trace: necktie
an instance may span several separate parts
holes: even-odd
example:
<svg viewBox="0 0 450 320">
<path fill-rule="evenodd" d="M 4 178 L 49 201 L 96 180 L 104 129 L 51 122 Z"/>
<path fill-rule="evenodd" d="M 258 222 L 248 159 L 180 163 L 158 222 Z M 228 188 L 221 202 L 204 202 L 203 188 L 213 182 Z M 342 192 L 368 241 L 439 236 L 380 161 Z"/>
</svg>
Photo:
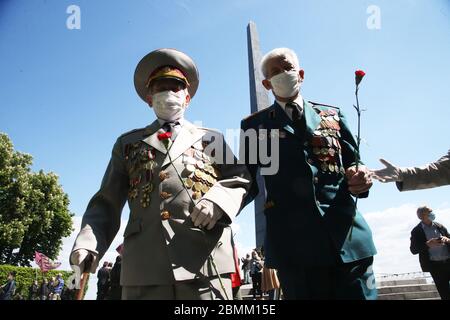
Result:
<svg viewBox="0 0 450 320">
<path fill-rule="evenodd" d="M 292 102 L 288 102 L 287 104 L 286 102 L 286 109 L 291 109 L 292 119 L 293 122 L 295 123 L 295 122 L 300 120 L 300 109 L 297 103 Z"/>
<path fill-rule="evenodd" d="M 178 122 L 167 122 L 162 125 L 162 129 L 166 132 L 170 132 L 172 133 L 171 140 L 173 141 L 175 140 L 178 133 L 178 129 L 180 125 L 181 124 L 177 121 Z"/>
<path fill-rule="evenodd" d="M 304 120 L 303 113 L 300 112 L 300 108 L 298 104 L 293 102 L 290 102 L 286 104 L 286 109 L 291 109 L 292 111 L 292 121 L 295 129 L 297 130 L 299 134 L 303 136 L 305 129 L 305 124 L 303 120 Z"/>
</svg>

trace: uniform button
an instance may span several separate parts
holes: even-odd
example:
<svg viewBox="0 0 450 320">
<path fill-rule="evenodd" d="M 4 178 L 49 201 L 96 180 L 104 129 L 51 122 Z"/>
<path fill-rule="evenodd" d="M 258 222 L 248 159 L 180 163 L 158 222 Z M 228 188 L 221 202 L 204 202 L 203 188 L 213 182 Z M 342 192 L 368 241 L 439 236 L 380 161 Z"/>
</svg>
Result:
<svg viewBox="0 0 450 320">
<path fill-rule="evenodd" d="M 319 180 L 318 177 L 314 177 L 314 179 L 313 179 L 315 184 L 317 184 Z"/>
<path fill-rule="evenodd" d="M 306 142 L 305 141 L 304 146 L 308 146 L 308 142 Z"/>
<path fill-rule="evenodd" d="M 164 191 L 160 193 L 160 195 L 162 199 L 166 199 L 172 196 L 172 194 Z"/>
<path fill-rule="evenodd" d="M 309 164 L 313 164 L 313 160 L 312 159 L 308 159 L 307 161 Z"/>
<path fill-rule="evenodd" d="M 166 210 L 161 212 L 161 216 L 162 220 L 167 220 L 170 218 L 170 214 L 169 211 Z"/>
<path fill-rule="evenodd" d="M 159 176 L 160 180 L 163 181 L 168 178 L 168 176 L 167 172 L 163 171 L 160 171 Z"/>
<path fill-rule="evenodd" d="M 342 251 L 340 252 L 343 256 L 346 252 L 343 250 L 341 250 Z"/>
</svg>

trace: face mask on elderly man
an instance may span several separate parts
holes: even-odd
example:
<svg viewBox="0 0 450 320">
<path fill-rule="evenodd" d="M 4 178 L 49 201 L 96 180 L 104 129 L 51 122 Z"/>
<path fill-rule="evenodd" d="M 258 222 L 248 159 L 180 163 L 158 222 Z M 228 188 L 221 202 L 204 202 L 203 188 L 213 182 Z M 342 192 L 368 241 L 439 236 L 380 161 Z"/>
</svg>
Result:
<svg viewBox="0 0 450 320">
<path fill-rule="evenodd" d="M 177 92 L 175 92 L 168 90 L 166 91 L 159 92 L 152 95 L 152 106 L 155 113 L 158 118 L 167 121 L 174 121 L 182 119 L 184 117 L 184 113 L 187 106 L 187 90 L 180 90 Z"/>
<path fill-rule="evenodd" d="M 434 212 L 430 212 L 428 215 L 428 218 L 432 221 L 434 221 L 436 217 L 435 213 Z"/>
<path fill-rule="evenodd" d="M 294 96 L 298 94 L 300 87 L 299 74 L 297 70 L 293 70 L 289 71 L 285 71 L 274 76 L 269 79 L 272 86 L 274 92 L 276 96 L 283 98 L 289 98 Z"/>
</svg>

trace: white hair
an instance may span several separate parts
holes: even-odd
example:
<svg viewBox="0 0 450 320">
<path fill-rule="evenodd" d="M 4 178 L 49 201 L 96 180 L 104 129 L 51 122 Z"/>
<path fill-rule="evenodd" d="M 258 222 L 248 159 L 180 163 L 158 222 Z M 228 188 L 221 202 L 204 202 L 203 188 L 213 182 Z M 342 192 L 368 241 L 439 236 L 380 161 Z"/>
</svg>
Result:
<svg viewBox="0 0 450 320">
<path fill-rule="evenodd" d="M 268 61 L 274 58 L 282 57 L 294 65 L 295 69 L 298 70 L 300 69 L 298 57 L 294 51 L 288 48 L 277 48 L 272 50 L 262 57 L 261 62 L 261 71 L 263 75 L 267 78 L 268 75 L 267 64 Z"/>
</svg>

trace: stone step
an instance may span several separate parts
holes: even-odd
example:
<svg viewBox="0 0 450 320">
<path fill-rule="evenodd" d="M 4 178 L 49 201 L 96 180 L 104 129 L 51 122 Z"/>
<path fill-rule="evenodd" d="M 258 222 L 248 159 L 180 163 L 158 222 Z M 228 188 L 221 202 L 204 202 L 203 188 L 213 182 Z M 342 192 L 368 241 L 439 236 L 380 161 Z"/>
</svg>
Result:
<svg viewBox="0 0 450 320">
<path fill-rule="evenodd" d="M 436 288 L 434 284 L 420 284 L 418 285 L 407 285 L 387 286 L 378 288 L 378 294 L 402 293 L 409 292 L 433 291 L 436 291 Z"/>
<path fill-rule="evenodd" d="M 398 293 L 382 294 L 378 296 L 378 300 L 409 300 L 424 299 L 435 298 L 439 298 L 439 295 L 437 291 L 423 291 L 419 292 L 408 292 Z"/>
<path fill-rule="evenodd" d="M 427 280 L 424 278 L 419 278 L 415 279 L 395 280 L 377 282 L 376 284 L 378 288 L 383 287 L 387 287 L 407 285 L 412 285 L 427 284 Z"/>
</svg>

